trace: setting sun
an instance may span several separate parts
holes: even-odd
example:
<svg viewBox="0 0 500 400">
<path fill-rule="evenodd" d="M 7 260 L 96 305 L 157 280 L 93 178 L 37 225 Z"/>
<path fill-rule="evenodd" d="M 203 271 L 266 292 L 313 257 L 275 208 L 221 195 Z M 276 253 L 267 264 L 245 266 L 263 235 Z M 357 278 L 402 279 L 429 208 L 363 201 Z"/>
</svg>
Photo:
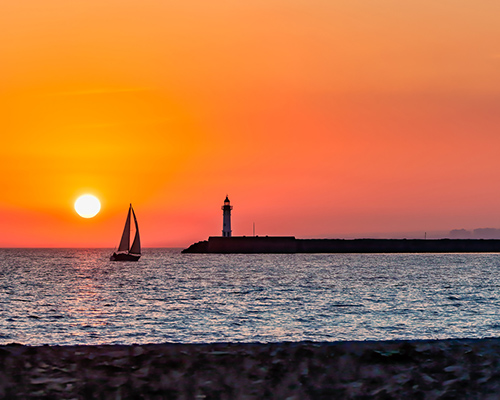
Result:
<svg viewBox="0 0 500 400">
<path fill-rule="evenodd" d="M 99 200 L 95 196 L 87 194 L 79 197 L 76 201 L 74 205 L 75 210 L 81 217 L 86 218 L 91 218 L 98 214 L 100 210 L 101 206 Z"/>
</svg>

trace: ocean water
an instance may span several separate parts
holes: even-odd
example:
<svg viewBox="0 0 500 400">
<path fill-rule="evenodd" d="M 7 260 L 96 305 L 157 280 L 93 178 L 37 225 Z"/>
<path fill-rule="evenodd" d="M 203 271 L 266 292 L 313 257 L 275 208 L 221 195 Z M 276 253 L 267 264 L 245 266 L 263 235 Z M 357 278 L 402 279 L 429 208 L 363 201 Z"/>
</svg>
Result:
<svg viewBox="0 0 500 400">
<path fill-rule="evenodd" d="M 17 343 L 36 345 L 161 343 L 319 341 L 465 338 L 500 337 L 500 254 L 302 254 L 280 255 L 219 255 L 181 254 L 179 249 L 145 249 L 142 259 L 136 263 L 109 262 L 110 249 L 0 249 L 0 344 Z"/>
</svg>

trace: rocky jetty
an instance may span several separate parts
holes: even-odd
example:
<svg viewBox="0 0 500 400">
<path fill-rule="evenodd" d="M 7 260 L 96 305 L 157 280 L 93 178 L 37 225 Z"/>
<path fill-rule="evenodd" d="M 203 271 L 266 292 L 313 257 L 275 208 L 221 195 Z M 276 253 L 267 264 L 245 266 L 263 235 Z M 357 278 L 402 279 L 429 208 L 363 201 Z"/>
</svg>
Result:
<svg viewBox="0 0 500 400">
<path fill-rule="evenodd" d="M 230 237 L 210 237 L 206 240 L 195 243 L 182 251 L 182 253 L 219 253 L 223 254 L 242 253 L 246 254 L 259 253 L 461 253 L 468 252 L 473 253 L 500 252 L 500 240 L 464 239 L 335 239 L 297 239 L 292 236 L 258 236 L 252 237 L 238 236 Z"/>
<path fill-rule="evenodd" d="M 17 399 L 291 399 L 375 399 L 497 399 L 500 395 L 500 339 L 463 340 L 316 343 L 312 342 L 262 344 L 225 343 L 209 344 L 175 344 L 76 346 L 45 346 L 35 347 L 12 344 L 0 347 L 0 398 Z"/>
</svg>

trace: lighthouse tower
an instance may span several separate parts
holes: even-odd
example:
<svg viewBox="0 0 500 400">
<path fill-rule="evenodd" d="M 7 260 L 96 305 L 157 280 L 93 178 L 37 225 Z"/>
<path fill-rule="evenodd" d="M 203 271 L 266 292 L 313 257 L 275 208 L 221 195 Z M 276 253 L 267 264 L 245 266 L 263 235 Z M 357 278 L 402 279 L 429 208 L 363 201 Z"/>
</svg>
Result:
<svg viewBox="0 0 500 400">
<path fill-rule="evenodd" d="M 231 226 L 231 211 L 233 207 L 230 204 L 230 202 L 227 195 L 224 201 L 224 205 L 220 208 L 223 210 L 223 223 L 222 236 L 225 237 L 231 237 L 232 233 Z"/>
</svg>

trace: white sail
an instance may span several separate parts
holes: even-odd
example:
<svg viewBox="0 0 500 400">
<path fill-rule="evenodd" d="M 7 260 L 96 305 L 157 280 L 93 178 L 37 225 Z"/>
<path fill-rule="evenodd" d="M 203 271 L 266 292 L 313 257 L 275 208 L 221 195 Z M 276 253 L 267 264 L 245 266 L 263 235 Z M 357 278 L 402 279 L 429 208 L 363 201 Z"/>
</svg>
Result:
<svg viewBox="0 0 500 400">
<path fill-rule="evenodd" d="M 132 212 L 134 220 L 135 226 L 135 235 L 134 240 L 130 249 L 130 253 L 137 254 L 141 254 L 141 246 L 140 241 L 139 230 L 137 220 L 134 211 L 132 207 Z"/>
<path fill-rule="evenodd" d="M 120 243 L 117 251 L 120 252 L 129 250 L 130 240 L 130 228 L 131 206 L 130 206 L 127 217 L 125 225 Z"/>
</svg>

